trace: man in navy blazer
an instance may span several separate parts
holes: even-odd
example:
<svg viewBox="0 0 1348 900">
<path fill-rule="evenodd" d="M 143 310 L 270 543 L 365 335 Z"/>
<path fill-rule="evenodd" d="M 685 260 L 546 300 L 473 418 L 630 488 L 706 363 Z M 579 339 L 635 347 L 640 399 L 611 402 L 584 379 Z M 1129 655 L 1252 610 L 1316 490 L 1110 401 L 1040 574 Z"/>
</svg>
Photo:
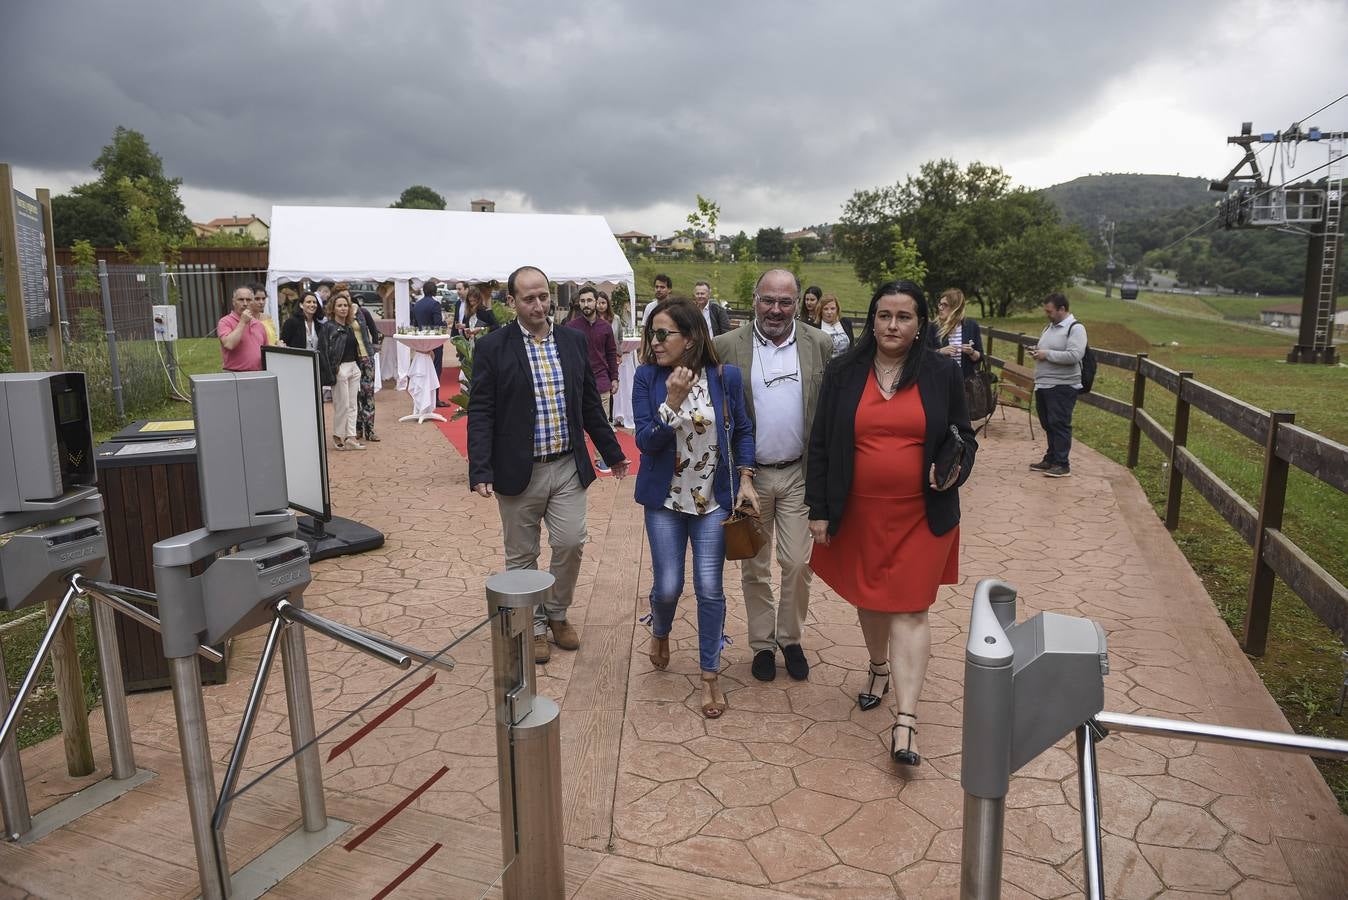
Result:
<svg viewBox="0 0 1348 900">
<path fill-rule="evenodd" d="M 437 283 L 433 280 L 427 280 L 423 285 L 423 295 L 410 309 L 411 326 L 422 328 L 445 328 L 443 310 L 437 294 Z M 450 403 L 440 400 L 439 390 L 443 359 L 443 345 L 433 351 L 433 363 L 436 376 L 436 407 L 449 407 Z"/>
<path fill-rule="evenodd" d="M 579 638 L 565 617 L 572 601 L 586 538 L 586 488 L 597 478 L 583 439 L 588 434 L 616 477 L 625 477 L 629 464 L 607 419 L 588 359 L 587 339 L 576 329 L 554 327 L 547 317 L 551 299 L 547 275 L 528 265 L 509 275 L 506 301 L 515 311 L 517 320 L 480 338 L 476 343 L 468 410 L 469 485 L 482 497 L 496 496 L 501 517 L 507 569 L 537 569 L 542 522 L 546 522 L 552 552 L 549 569 L 556 580 L 550 600 L 535 610 L 534 645 L 536 662 L 549 661 L 548 629 L 560 649 L 578 650 Z"/>
</svg>

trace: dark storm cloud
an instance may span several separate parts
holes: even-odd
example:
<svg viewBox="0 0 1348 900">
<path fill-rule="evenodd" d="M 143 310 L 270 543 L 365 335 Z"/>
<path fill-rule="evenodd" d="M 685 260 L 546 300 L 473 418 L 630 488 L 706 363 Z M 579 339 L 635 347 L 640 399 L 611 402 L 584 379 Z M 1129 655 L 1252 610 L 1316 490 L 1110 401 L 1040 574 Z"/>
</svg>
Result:
<svg viewBox="0 0 1348 900">
<path fill-rule="evenodd" d="M 426 183 L 453 199 L 518 190 L 536 210 L 632 210 L 667 202 L 689 207 L 696 191 L 753 208 L 802 193 L 834 193 L 839 204 L 853 188 L 888 182 L 970 132 L 1016 136 L 1048 132 L 1127 68 L 1167 54 L 1191 52 L 1194 37 L 1230 4 L 1141 2 L 1127 4 L 892 3 L 797 4 L 449 3 L 54 3 L 7 4 L 0 50 L 4 54 L 12 128 L 0 133 L 0 159 L 39 170 L 84 169 L 119 124 L 144 132 L 171 172 L 193 186 L 273 198 L 392 198 L 409 183 Z"/>
</svg>

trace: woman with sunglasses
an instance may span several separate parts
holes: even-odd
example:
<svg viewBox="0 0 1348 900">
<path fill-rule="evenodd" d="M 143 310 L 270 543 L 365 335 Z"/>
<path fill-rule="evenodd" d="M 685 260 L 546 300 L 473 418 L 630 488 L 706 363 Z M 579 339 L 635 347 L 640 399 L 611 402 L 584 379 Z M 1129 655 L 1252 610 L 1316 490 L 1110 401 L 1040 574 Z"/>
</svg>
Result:
<svg viewBox="0 0 1348 900">
<path fill-rule="evenodd" d="M 933 326 L 922 289 L 910 281 L 890 281 L 874 292 L 862 334 L 852 348 L 832 361 L 825 373 L 808 449 L 806 497 L 814 546 L 811 570 L 858 610 L 859 622 L 870 661 L 868 685 L 857 697 L 861 710 L 879 708 L 893 681 L 896 713 L 891 732 L 891 756 L 899 765 L 918 766 L 916 711 L 931 651 L 931 630 L 927 615 L 940 585 L 957 581 L 960 513 L 957 488 L 968 478 L 977 445 L 967 415 L 960 371 L 934 352 L 926 335 Z M 938 477 L 936 461 L 954 427 L 963 441 L 963 455 Z"/>
<path fill-rule="evenodd" d="M 651 550 L 653 585 L 650 596 L 652 635 L 648 656 L 655 669 L 664 670 L 670 663 L 670 636 L 684 582 L 684 560 L 690 540 L 693 552 L 693 577 L 696 596 L 703 713 L 707 718 L 719 718 L 729 706 L 718 681 L 725 615 L 723 576 L 725 544 L 723 525 L 736 503 L 733 481 L 738 479 L 738 501 L 758 513 L 758 497 L 752 482 L 754 471 L 754 435 L 744 406 L 742 377 L 737 367 L 720 365 L 701 311 L 689 300 L 669 299 L 656 304 L 645 326 L 633 394 L 636 442 L 641 454 L 634 499 L 645 508 L 645 525 Z"/>
</svg>

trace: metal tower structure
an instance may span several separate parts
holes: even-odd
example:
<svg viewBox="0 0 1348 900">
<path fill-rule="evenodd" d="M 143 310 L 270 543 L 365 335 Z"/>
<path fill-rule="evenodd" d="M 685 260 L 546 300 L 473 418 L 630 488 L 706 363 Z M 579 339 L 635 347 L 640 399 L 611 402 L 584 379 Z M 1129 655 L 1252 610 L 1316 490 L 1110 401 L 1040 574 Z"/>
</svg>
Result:
<svg viewBox="0 0 1348 900">
<path fill-rule="evenodd" d="M 1333 340 L 1338 274 L 1343 238 L 1342 215 L 1345 147 L 1348 143 L 1348 132 L 1323 132 L 1314 126 L 1303 130 L 1299 122 L 1280 132 L 1252 134 L 1252 123 L 1243 123 L 1240 135 L 1228 137 L 1227 142 L 1244 148 L 1244 156 L 1223 180 L 1209 184 L 1211 189 L 1228 193 L 1218 205 L 1219 222 L 1226 228 L 1268 227 L 1309 236 L 1298 343 L 1288 353 L 1288 363 L 1338 364 L 1339 356 Z M 1305 142 L 1326 146 L 1328 150 L 1324 188 L 1269 186 L 1261 173 L 1255 145 L 1298 144 Z"/>
</svg>

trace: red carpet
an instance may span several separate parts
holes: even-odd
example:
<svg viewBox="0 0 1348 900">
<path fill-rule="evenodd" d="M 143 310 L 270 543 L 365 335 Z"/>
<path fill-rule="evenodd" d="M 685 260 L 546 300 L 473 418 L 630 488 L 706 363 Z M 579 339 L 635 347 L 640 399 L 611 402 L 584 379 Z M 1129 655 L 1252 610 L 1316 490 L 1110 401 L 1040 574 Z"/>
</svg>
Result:
<svg viewBox="0 0 1348 900">
<path fill-rule="evenodd" d="M 435 423 L 463 458 L 467 459 L 467 416 L 461 416 L 443 423 Z M 639 455 L 632 433 L 619 429 L 615 429 L 615 434 L 626 456 L 632 462 L 628 475 L 635 475 L 639 464 Z M 441 399 L 447 399 L 459 393 L 459 368 L 443 368 L 441 375 Z M 591 460 L 599 456 L 587 436 Z M 439 410 L 449 418 L 457 409 L 457 405 L 447 409 Z M 600 477 L 605 477 L 604 473 L 598 473 Z"/>
</svg>

